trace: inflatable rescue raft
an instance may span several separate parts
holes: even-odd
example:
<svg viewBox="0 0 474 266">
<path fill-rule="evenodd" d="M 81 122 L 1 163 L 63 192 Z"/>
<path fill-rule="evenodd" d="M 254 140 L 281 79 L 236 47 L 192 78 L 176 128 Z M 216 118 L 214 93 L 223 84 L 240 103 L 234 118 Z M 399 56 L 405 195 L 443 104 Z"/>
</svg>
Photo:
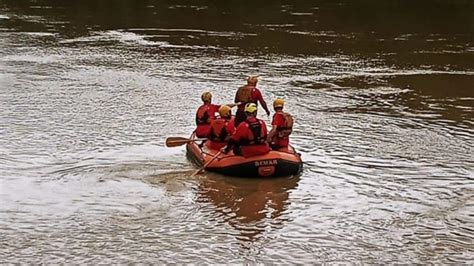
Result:
<svg viewBox="0 0 474 266">
<path fill-rule="evenodd" d="M 290 145 L 288 148 L 275 151 L 273 150 L 264 155 L 245 158 L 246 157 L 234 155 L 232 151 L 226 154 L 221 153 L 217 150 L 210 147 L 210 141 L 206 141 L 201 148 L 195 141 L 187 143 L 186 148 L 188 158 L 201 167 L 206 165 L 205 170 L 219 173 L 225 175 L 243 177 L 275 177 L 295 175 L 299 174 L 302 169 L 302 161 L 299 154 Z"/>
</svg>

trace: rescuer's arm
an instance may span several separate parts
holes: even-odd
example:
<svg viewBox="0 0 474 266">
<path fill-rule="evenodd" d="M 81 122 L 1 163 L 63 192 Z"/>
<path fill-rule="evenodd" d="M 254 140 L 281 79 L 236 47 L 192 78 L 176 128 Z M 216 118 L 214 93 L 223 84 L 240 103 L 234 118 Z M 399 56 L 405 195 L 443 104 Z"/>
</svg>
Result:
<svg viewBox="0 0 474 266">
<path fill-rule="evenodd" d="M 267 138 L 267 142 L 272 143 L 277 130 L 277 126 L 276 125 L 272 125 L 272 127 L 269 133 Z"/>
<path fill-rule="evenodd" d="M 235 103 L 225 104 L 228 106 L 232 108 L 241 104 L 243 104 L 241 102 L 237 102 Z"/>
<path fill-rule="evenodd" d="M 258 100 L 266 112 L 267 116 L 271 115 L 270 114 L 270 112 L 264 99 L 263 98 L 263 97 L 260 91 L 258 89 Z"/>
</svg>

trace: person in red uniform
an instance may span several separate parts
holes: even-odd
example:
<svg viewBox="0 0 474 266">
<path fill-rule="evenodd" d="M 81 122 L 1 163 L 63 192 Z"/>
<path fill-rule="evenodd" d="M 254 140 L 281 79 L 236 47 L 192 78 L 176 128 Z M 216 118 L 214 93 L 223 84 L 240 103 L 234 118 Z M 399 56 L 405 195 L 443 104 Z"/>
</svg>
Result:
<svg viewBox="0 0 474 266">
<path fill-rule="evenodd" d="M 215 114 L 219 109 L 222 105 L 216 105 L 211 103 L 212 101 L 212 94 L 207 91 L 202 94 L 201 98 L 204 103 L 198 109 L 196 113 L 196 119 L 195 117 L 197 127 L 195 131 L 196 137 L 201 138 L 209 138 L 211 131 L 211 121 L 215 119 Z M 233 107 L 238 104 L 228 104 L 229 107 Z"/>
<path fill-rule="evenodd" d="M 269 116 L 270 112 L 265 101 L 262 96 L 261 92 L 256 86 L 258 80 L 258 76 L 251 76 L 247 78 L 247 85 L 241 87 L 237 90 L 234 101 L 236 103 L 240 103 L 237 110 L 235 119 L 235 123 L 236 127 L 242 122 L 246 120 L 245 112 L 244 109 L 247 103 L 253 103 L 257 104 L 259 102 L 262 106 L 266 112 L 267 116 Z"/>
<path fill-rule="evenodd" d="M 289 144 L 289 136 L 292 132 L 293 123 L 293 119 L 291 115 L 287 113 L 283 112 L 284 103 L 284 99 L 276 99 L 273 103 L 275 113 L 272 120 L 272 128 L 268 135 L 268 141 L 270 145 L 273 150 L 277 150 L 283 148 L 287 148 Z"/>
<path fill-rule="evenodd" d="M 231 114 L 231 107 L 226 105 L 222 105 L 219 109 L 219 116 L 221 117 L 215 119 L 211 121 L 210 144 L 210 148 L 215 149 L 220 149 L 227 144 L 230 139 L 230 137 L 234 134 L 235 130 L 234 122 L 234 118 Z"/>
<path fill-rule="evenodd" d="M 256 118 L 257 112 L 257 107 L 255 103 L 248 103 L 245 107 L 245 113 L 247 117 L 245 121 L 239 124 L 234 134 L 229 140 L 229 144 L 221 149 L 221 152 L 228 153 L 233 147 L 234 154 L 248 157 L 256 156 L 266 154 L 271 150 L 266 140 L 267 136 L 267 129 L 264 121 Z"/>
</svg>

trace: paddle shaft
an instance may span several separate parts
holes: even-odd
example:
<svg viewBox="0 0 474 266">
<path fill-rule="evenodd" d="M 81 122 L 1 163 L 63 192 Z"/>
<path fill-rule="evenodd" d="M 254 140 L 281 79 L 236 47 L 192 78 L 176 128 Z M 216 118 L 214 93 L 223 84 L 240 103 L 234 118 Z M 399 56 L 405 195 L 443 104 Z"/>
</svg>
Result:
<svg viewBox="0 0 474 266">
<path fill-rule="evenodd" d="M 198 174 L 200 173 L 216 159 L 222 152 L 220 151 L 214 155 L 212 159 L 211 159 L 206 163 L 192 175 L 193 177 Z"/>
</svg>

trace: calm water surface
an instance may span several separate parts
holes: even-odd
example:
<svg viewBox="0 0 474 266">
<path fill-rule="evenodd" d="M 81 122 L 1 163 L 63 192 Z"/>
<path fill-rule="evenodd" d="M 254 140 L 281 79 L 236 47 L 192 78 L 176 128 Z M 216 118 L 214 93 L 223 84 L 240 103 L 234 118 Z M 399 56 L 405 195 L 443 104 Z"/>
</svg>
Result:
<svg viewBox="0 0 474 266">
<path fill-rule="evenodd" d="M 46 1 L 0 0 L 0 263 L 89 263 L 162 262 L 196 263 L 313 263 L 317 262 L 404 263 L 474 263 L 474 15 L 473 1 L 388 1 L 291 1 L 223 3 L 212 1 Z M 216 103 L 232 102 L 235 91 L 249 73 L 261 73 L 260 87 L 268 104 L 276 97 L 283 97 L 296 120 L 292 142 L 302 155 L 305 169 L 300 176 L 276 179 L 238 179 L 208 173 L 191 178 L 195 168 L 185 157 L 185 148 L 166 148 L 163 141 L 169 136 L 188 136 L 193 129 L 193 116 L 203 90 L 211 89 Z"/>
</svg>

